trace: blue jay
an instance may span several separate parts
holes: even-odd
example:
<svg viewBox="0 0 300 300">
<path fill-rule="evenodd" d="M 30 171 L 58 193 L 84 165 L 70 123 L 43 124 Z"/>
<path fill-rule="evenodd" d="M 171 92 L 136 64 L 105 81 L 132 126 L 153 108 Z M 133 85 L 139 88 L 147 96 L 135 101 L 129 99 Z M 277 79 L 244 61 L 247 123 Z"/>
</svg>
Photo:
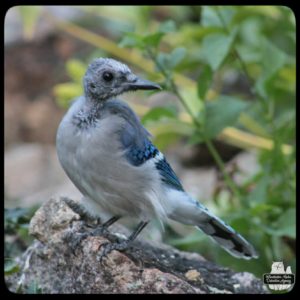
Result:
<svg viewBox="0 0 300 300">
<path fill-rule="evenodd" d="M 137 228 L 125 242 L 112 243 L 106 248 L 105 255 L 114 249 L 124 250 L 146 225 L 151 219 L 156 218 L 163 221 L 168 218 L 185 224 L 195 226 L 209 236 L 229 253 L 239 258 L 249 259 L 258 257 L 255 250 L 244 238 L 205 207 L 186 193 L 181 183 L 164 156 L 153 144 L 149 138 L 150 134 L 142 125 L 138 117 L 128 105 L 115 97 L 127 91 L 160 89 L 160 86 L 150 81 L 141 79 L 132 72 L 127 65 L 110 58 L 97 58 L 90 64 L 83 79 L 84 91 L 84 96 L 79 97 L 72 105 L 60 123 L 57 134 L 57 151 L 60 162 L 67 175 L 83 195 L 85 200 L 93 203 L 112 216 L 105 224 L 109 226 L 123 216 L 130 216 L 141 220 Z"/>
</svg>

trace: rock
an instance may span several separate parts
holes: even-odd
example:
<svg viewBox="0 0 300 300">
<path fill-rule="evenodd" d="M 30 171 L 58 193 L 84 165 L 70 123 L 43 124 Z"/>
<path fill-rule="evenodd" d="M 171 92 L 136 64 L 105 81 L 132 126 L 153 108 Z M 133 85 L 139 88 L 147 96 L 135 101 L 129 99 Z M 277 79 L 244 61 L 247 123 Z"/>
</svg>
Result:
<svg viewBox="0 0 300 300">
<path fill-rule="evenodd" d="M 34 282 L 41 293 L 178 293 L 268 293 L 261 281 L 248 272 L 236 273 L 206 260 L 196 253 L 181 252 L 169 246 L 153 242 L 149 242 L 137 239 L 125 252 L 113 251 L 100 263 L 97 258 L 102 244 L 111 241 L 116 241 L 117 237 L 113 232 L 117 229 L 118 234 L 129 233 L 119 226 L 110 226 L 110 232 L 104 236 L 89 236 L 78 244 L 75 253 L 71 252 L 70 245 L 81 232 L 92 230 L 91 225 L 87 226 L 87 220 L 79 215 L 77 210 L 73 209 L 64 198 L 57 199 L 53 198 L 44 204 L 35 214 L 30 223 L 30 232 L 36 239 L 33 243 L 18 260 L 20 271 L 12 275 L 6 277 L 6 284 L 10 291 L 25 293 Z"/>
</svg>

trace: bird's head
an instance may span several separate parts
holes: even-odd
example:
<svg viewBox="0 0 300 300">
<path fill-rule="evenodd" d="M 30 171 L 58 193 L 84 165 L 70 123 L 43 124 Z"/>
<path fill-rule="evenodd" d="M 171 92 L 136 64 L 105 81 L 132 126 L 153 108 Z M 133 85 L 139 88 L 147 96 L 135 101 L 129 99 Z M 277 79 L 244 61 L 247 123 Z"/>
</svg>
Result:
<svg viewBox="0 0 300 300">
<path fill-rule="evenodd" d="M 97 58 L 89 65 L 83 80 L 85 95 L 91 99 L 98 101 L 104 101 L 128 91 L 143 90 L 149 90 L 160 89 L 161 87 L 157 84 L 147 80 L 142 79 L 137 76 L 130 70 L 128 66 L 124 64 L 113 59 L 107 58 Z"/>
</svg>

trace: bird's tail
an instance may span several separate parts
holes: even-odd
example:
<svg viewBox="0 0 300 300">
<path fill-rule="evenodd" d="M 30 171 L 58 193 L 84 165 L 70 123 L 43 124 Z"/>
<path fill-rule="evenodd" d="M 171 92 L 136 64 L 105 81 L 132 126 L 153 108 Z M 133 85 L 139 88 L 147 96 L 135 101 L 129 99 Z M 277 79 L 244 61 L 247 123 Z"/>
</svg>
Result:
<svg viewBox="0 0 300 300">
<path fill-rule="evenodd" d="M 200 229 L 209 236 L 229 253 L 238 258 L 249 259 L 258 257 L 254 247 L 249 243 L 231 227 L 213 214 L 205 207 L 197 201 L 191 198 L 189 195 L 182 191 L 172 191 L 169 195 L 170 203 L 172 204 L 168 214 L 169 218 L 188 225 L 193 225 Z"/>
<path fill-rule="evenodd" d="M 228 252 L 232 255 L 238 258 L 249 259 L 258 257 L 256 252 L 253 246 L 248 242 L 238 233 L 231 227 L 225 223 L 220 219 L 207 211 L 202 211 L 202 213 L 206 213 L 207 217 L 207 220 L 198 224 L 196 228 L 200 229 L 209 236 L 222 247 Z"/>
</svg>

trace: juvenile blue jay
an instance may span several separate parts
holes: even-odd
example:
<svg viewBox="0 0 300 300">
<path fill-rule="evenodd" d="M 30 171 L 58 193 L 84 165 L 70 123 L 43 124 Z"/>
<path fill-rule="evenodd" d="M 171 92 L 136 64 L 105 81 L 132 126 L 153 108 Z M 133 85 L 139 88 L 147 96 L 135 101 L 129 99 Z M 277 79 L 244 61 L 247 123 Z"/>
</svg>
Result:
<svg viewBox="0 0 300 300">
<path fill-rule="evenodd" d="M 94 60 L 89 66 L 83 79 L 84 89 L 84 96 L 79 97 L 72 105 L 64 117 L 58 129 L 57 136 L 57 152 L 61 165 L 71 180 L 84 196 L 86 200 L 97 204 L 104 211 L 114 216 L 104 224 L 108 226 L 123 216 L 131 216 L 141 220 L 137 228 L 125 242 L 108 244 L 104 253 L 108 253 L 113 249 L 124 250 L 153 217 L 164 221 L 168 218 L 182 223 L 195 226 L 200 229 L 231 254 L 239 258 L 249 259 L 257 257 L 255 250 L 243 237 L 217 217 L 201 204 L 188 195 L 164 156 L 152 143 L 149 139 L 150 134 L 141 124 L 137 116 L 125 102 L 113 98 L 127 91 L 160 89 L 159 85 L 138 77 L 125 65 L 113 59 L 105 58 L 100 58 Z"/>
</svg>

